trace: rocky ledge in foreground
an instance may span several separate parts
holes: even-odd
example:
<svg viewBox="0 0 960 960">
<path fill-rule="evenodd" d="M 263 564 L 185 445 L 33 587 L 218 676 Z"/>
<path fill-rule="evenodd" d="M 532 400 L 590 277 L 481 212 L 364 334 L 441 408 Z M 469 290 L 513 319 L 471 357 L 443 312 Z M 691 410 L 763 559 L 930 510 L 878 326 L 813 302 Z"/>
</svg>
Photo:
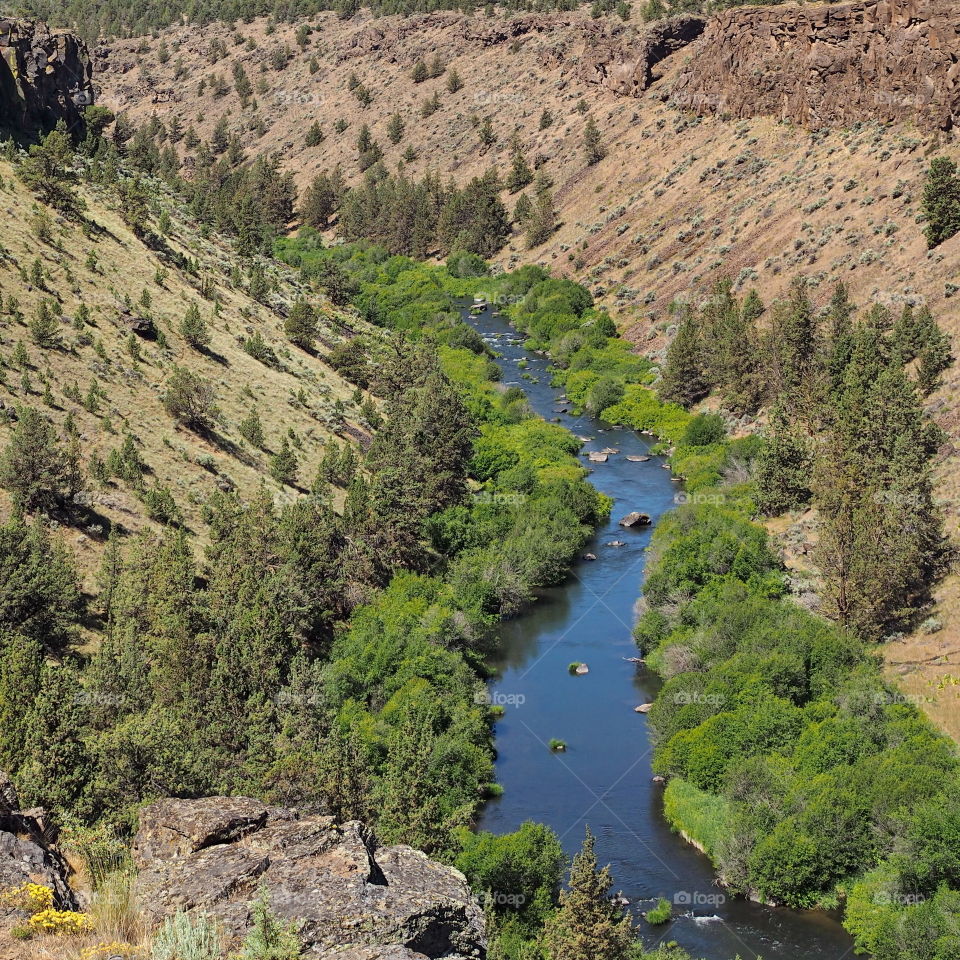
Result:
<svg viewBox="0 0 960 960">
<path fill-rule="evenodd" d="M 21 810 L 16 790 L 7 775 L 0 771 L 0 890 L 19 886 L 25 882 L 40 883 L 53 890 L 55 906 L 66 909 L 76 909 L 76 899 L 66 880 L 68 869 L 66 863 L 50 844 L 56 839 L 56 831 L 42 808 Z"/>
<path fill-rule="evenodd" d="M 270 807 L 249 798 L 212 797 L 196 800 L 167 799 L 143 808 L 133 847 L 140 901 L 157 920 L 180 909 L 202 911 L 218 919 L 228 934 L 241 938 L 250 925 L 254 903 L 262 886 L 277 917 L 295 922 L 307 955 L 322 960 L 419 960 L 424 957 L 463 960 L 487 956 L 483 913 L 462 874 L 407 846 L 379 846 L 370 831 L 356 821 L 337 826 L 330 816 L 300 816 L 296 810 Z"/>
</svg>

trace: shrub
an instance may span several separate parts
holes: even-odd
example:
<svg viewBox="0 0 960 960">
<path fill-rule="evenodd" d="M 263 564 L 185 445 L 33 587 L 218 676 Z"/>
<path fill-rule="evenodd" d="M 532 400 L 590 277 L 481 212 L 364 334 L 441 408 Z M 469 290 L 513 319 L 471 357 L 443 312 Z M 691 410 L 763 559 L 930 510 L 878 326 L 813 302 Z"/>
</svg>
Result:
<svg viewBox="0 0 960 960">
<path fill-rule="evenodd" d="M 663 924 L 670 920 L 672 916 L 672 907 L 670 902 L 664 898 L 659 898 L 657 905 L 653 908 L 645 912 L 644 916 L 648 923 L 652 925 L 658 925 Z"/>
<path fill-rule="evenodd" d="M 183 912 L 178 912 L 172 917 L 168 918 L 154 936 L 151 946 L 150 960 L 220 960 L 222 953 L 222 947 L 220 935 L 214 923 L 203 914 L 191 916 Z"/>
<path fill-rule="evenodd" d="M 705 446 L 722 442 L 725 437 L 725 430 L 723 420 L 718 414 L 698 414 L 691 419 L 683 435 L 682 443 L 689 446 Z"/>
<path fill-rule="evenodd" d="M 175 366 L 169 379 L 163 399 L 164 406 L 168 413 L 188 427 L 200 430 L 209 430 L 219 415 L 219 411 L 216 405 L 214 390 L 210 382 L 185 368 Z"/>
</svg>

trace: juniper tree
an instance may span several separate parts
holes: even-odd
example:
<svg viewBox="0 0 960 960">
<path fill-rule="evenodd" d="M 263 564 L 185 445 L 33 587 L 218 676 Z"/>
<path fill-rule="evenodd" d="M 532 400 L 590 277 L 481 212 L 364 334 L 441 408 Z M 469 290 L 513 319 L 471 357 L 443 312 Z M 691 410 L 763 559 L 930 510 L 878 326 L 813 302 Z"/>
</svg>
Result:
<svg viewBox="0 0 960 960">
<path fill-rule="evenodd" d="M 666 358 L 657 387 L 658 394 L 664 401 L 677 403 L 687 408 L 707 396 L 710 388 L 704 373 L 703 352 L 696 317 L 691 308 L 686 308 L 676 333 L 667 350 Z"/>
<path fill-rule="evenodd" d="M 594 838 L 588 827 L 581 850 L 575 855 L 570 871 L 569 889 L 560 891 L 560 908 L 547 922 L 545 940 L 548 957 L 552 960 L 629 960 L 635 945 L 635 938 L 630 920 L 611 900 L 612 880 L 608 866 L 599 870 L 594 848 Z"/>
<path fill-rule="evenodd" d="M 54 426 L 46 416 L 33 408 L 25 407 L 21 411 L 9 443 L 0 458 L 0 485 L 9 490 L 20 507 L 25 510 L 48 510 L 69 503 L 83 487 L 83 476 L 77 447 L 75 441 L 66 444 L 61 441 Z"/>
<path fill-rule="evenodd" d="M 606 150 L 602 143 L 600 131 L 593 117 L 588 115 L 585 126 L 583 136 L 583 146 L 586 159 L 588 165 L 593 165 L 597 163 L 606 156 Z"/>
<path fill-rule="evenodd" d="M 922 207 L 926 220 L 925 234 L 929 248 L 933 248 L 953 237 L 960 229 L 960 178 L 956 162 L 947 157 L 934 158 L 928 171 L 922 199 Z"/>
</svg>

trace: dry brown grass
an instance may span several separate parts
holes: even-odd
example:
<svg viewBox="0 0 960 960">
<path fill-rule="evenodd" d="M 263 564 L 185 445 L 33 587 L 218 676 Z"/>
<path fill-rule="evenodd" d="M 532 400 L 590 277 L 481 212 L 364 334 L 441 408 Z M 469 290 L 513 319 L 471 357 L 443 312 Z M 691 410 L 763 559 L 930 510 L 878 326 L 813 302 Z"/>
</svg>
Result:
<svg viewBox="0 0 960 960">
<path fill-rule="evenodd" d="M 85 339 L 68 321 L 60 324 L 61 349 L 40 349 L 32 343 L 28 327 L 0 313 L 0 356 L 7 366 L 0 401 L 37 406 L 60 423 L 71 414 L 81 434 L 84 456 L 106 458 L 129 431 L 151 471 L 146 481 L 170 488 L 190 530 L 202 537 L 201 509 L 224 477 L 249 497 L 264 482 L 278 500 L 290 500 L 297 491 L 279 488 L 269 477 L 269 452 L 256 451 L 239 436 L 238 424 L 252 408 L 258 409 L 269 448 L 276 450 L 284 433 L 292 429 L 302 445 L 298 452 L 301 483 L 309 487 L 326 442 L 341 439 L 325 421 L 337 399 L 347 404 L 347 421 L 358 422 L 351 398 L 354 389 L 318 357 L 308 355 L 286 342 L 281 317 L 231 286 L 228 275 L 234 267 L 247 268 L 227 247 L 202 239 L 195 223 L 175 218 L 171 245 L 201 262 L 200 275 L 213 279 L 221 304 L 218 316 L 198 292 L 197 279 L 166 264 L 128 230 L 106 196 L 86 188 L 87 218 L 96 227 L 89 240 L 77 223 L 57 220 L 50 243 L 41 242 L 32 228 L 36 205 L 7 164 L 0 164 L 0 207 L 6 215 L 0 271 L 0 294 L 16 297 L 28 323 L 41 299 L 57 294 L 65 317 L 74 318 L 81 303 L 90 308 L 92 324 Z M 213 384 L 223 421 L 212 438 L 179 427 L 163 408 L 162 395 L 173 364 L 188 366 Z M 93 487 L 93 510 L 131 534 L 152 525 L 135 493 L 120 482 Z M 144 289 L 151 294 L 150 312 L 168 340 L 166 350 L 149 340 L 138 340 L 141 358 L 136 362 L 127 350 L 128 333 L 117 312 L 128 295 L 136 313 Z M 209 353 L 191 350 L 179 334 L 179 322 L 192 302 L 197 302 L 213 333 Z M 88 575 L 96 568 L 102 548 L 103 529 L 65 529 L 64 534 Z M 281 359 L 277 368 L 263 365 L 242 350 L 241 340 L 258 330 Z M 93 414 L 65 395 L 75 383 L 83 395 L 95 377 L 106 395 L 99 410 Z M 29 350 L 32 394 L 24 391 L 21 372 L 11 360 L 19 341 Z M 38 256 L 48 275 L 46 292 L 22 281 L 21 268 L 28 270 Z M 292 275 L 277 270 L 288 297 L 293 297 Z M 331 343 L 341 338 L 339 327 L 329 324 L 323 335 Z M 49 383 L 54 405 L 48 408 L 42 396 L 44 379 Z M 10 428 L 0 424 L 0 446 L 6 444 Z M 357 318 L 347 318 L 355 329 L 366 329 Z M 157 283 L 157 269 L 167 269 L 166 279 Z M 0 494 L 0 516 L 10 507 Z M 87 259 L 92 250 L 98 264 L 93 270 Z"/>
</svg>

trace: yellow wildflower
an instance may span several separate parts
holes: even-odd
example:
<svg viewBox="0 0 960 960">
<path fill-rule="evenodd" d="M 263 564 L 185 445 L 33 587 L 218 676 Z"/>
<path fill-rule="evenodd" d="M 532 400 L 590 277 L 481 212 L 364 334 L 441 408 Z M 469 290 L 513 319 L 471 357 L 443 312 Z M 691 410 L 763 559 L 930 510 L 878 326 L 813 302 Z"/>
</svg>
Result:
<svg viewBox="0 0 960 960">
<path fill-rule="evenodd" d="M 45 909 L 31 916 L 28 925 L 37 932 L 59 935 L 77 935 L 89 932 L 93 926 L 89 917 L 82 913 L 67 910 Z"/>
</svg>

